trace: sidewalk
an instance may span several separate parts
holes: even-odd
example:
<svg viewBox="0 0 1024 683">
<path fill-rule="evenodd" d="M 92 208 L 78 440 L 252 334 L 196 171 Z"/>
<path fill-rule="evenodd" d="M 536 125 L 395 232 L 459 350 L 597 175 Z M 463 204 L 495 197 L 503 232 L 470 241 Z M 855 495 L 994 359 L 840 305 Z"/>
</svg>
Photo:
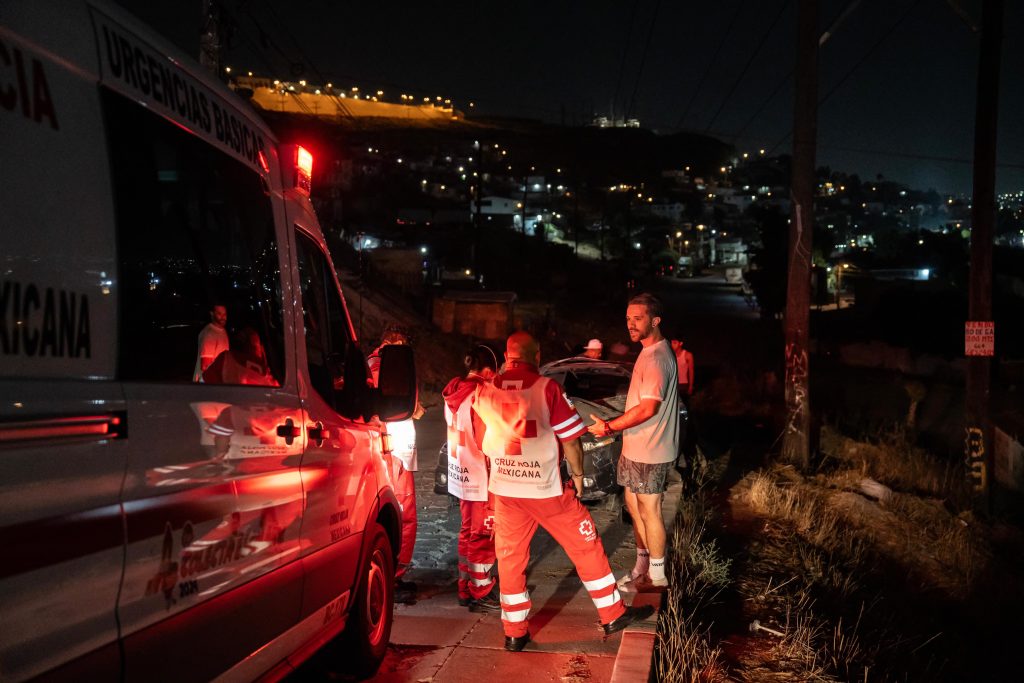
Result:
<svg viewBox="0 0 1024 683">
<path fill-rule="evenodd" d="M 448 496 L 433 494 L 433 469 L 445 427 L 435 407 L 417 424 L 419 467 L 417 478 L 419 533 L 412 567 L 405 578 L 418 583 L 418 601 L 412 605 L 397 605 L 389 652 L 374 681 L 378 683 L 488 683 L 492 681 L 570 681 L 638 683 L 649 679 L 657 614 L 606 639 L 598 623 L 596 611 L 565 553 L 542 528 L 532 542 L 528 584 L 534 606 L 530 618 L 531 642 L 521 654 L 504 651 L 504 639 L 499 613 L 479 614 L 458 606 L 456 590 L 456 538 L 459 521 L 458 507 L 449 505 Z M 617 578 L 634 564 L 635 552 L 631 528 L 621 522 L 617 512 L 594 506 L 591 511 Z M 664 516 L 669 524 L 674 519 L 682 486 L 676 477 L 665 497 Z M 660 594 L 622 593 L 627 604 L 661 604 Z"/>
</svg>

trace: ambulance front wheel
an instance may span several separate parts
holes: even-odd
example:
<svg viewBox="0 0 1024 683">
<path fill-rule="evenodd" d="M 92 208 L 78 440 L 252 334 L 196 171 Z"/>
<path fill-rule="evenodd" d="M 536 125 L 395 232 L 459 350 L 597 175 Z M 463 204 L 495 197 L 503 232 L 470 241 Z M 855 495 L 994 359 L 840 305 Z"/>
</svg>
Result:
<svg viewBox="0 0 1024 683">
<path fill-rule="evenodd" d="M 344 637 L 345 648 L 353 655 L 351 672 L 363 679 L 375 674 L 383 659 L 389 642 L 393 621 L 394 589 L 394 562 L 393 551 L 386 532 L 380 524 L 375 524 L 367 532 L 370 538 L 361 569 L 359 581 Z"/>
</svg>

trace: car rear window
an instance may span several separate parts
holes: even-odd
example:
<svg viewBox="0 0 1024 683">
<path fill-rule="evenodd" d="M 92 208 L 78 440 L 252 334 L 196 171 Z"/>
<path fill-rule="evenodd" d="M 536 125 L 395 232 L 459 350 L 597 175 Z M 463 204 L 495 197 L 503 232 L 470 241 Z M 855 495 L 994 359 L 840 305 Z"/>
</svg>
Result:
<svg viewBox="0 0 1024 683">
<path fill-rule="evenodd" d="M 630 378 L 626 374 L 596 372 L 572 371 L 567 371 L 562 382 L 564 388 L 569 396 L 592 401 L 596 401 L 613 396 L 627 394 Z"/>
</svg>

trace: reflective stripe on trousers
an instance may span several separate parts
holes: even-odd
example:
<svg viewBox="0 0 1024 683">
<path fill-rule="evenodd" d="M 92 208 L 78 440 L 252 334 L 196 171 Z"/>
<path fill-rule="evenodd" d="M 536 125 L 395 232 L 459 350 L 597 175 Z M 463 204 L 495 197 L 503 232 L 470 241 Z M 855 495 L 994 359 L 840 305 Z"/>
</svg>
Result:
<svg viewBox="0 0 1024 683">
<path fill-rule="evenodd" d="M 519 637 L 528 632 L 528 615 L 531 605 L 526 587 L 526 569 L 529 562 L 529 545 L 538 525 L 543 526 L 562 547 L 574 564 L 597 609 L 601 623 L 607 623 L 621 616 L 625 609 L 593 520 L 572 489 L 565 489 L 560 496 L 542 499 L 522 499 L 495 495 L 496 521 L 495 545 L 498 559 L 503 625 L 506 636 Z"/>
</svg>

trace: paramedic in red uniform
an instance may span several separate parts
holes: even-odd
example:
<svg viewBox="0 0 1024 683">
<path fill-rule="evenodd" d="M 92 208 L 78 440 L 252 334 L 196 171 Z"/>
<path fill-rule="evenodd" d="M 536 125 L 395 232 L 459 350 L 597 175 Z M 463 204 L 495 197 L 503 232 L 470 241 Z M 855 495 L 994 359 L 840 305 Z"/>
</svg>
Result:
<svg viewBox="0 0 1024 683">
<path fill-rule="evenodd" d="M 479 419 L 474 424 L 477 440 L 491 462 L 489 488 L 495 497 L 496 549 L 500 587 L 501 617 L 504 629 L 506 650 L 519 652 L 529 641 L 528 615 L 532 605 L 526 583 L 530 541 L 540 523 L 567 553 L 594 603 L 606 634 L 617 632 L 630 623 L 650 615 L 652 608 L 625 608 L 591 515 L 577 498 L 583 487 L 583 456 L 579 438 L 585 431 L 584 423 L 557 383 L 538 374 L 540 355 L 537 342 L 526 332 L 516 332 L 507 339 L 505 369 L 491 381 L 482 383 L 472 402 Z M 572 476 L 573 486 L 561 484 L 560 467 L 563 452 Z"/>
<path fill-rule="evenodd" d="M 412 419 L 387 423 L 387 431 L 390 448 L 390 463 L 394 491 L 402 510 L 402 533 L 396 567 L 395 602 L 410 603 L 415 600 L 416 584 L 402 579 L 411 563 L 417 532 L 417 509 L 414 473 L 418 469 L 414 419 L 420 419 L 424 409 L 417 403 Z M 405 330 L 397 325 L 390 324 L 385 327 L 381 343 L 370 355 L 367 360 L 373 384 L 377 385 L 381 361 L 380 349 L 388 344 L 408 345 L 409 337 Z"/>
<path fill-rule="evenodd" d="M 488 493 L 488 465 L 483 453 L 475 442 L 472 415 L 471 398 L 481 383 L 493 378 L 497 369 L 497 360 L 494 352 L 489 346 L 477 345 L 464 356 L 465 375 L 452 379 L 443 391 L 448 446 L 447 475 L 448 492 L 460 500 L 461 525 L 458 540 L 458 602 L 472 611 L 496 611 L 500 609 L 495 580 L 494 512 L 493 495 Z"/>
</svg>

